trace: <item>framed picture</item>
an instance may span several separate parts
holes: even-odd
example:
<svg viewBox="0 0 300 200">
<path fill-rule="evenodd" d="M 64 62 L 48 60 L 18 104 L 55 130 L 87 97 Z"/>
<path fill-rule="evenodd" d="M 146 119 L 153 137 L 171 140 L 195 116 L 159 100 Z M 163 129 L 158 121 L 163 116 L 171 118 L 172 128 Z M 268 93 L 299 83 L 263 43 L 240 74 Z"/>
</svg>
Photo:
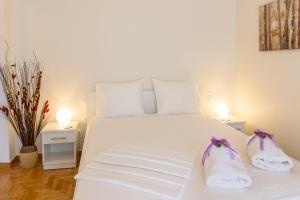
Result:
<svg viewBox="0 0 300 200">
<path fill-rule="evenodd" d="M 300 0 L 278 0 L 268 4 L 260 7 L 259 12 L 259 45 L 260 51 L 282 50 L 287 49 L 300 49 Z"/>
</svg>

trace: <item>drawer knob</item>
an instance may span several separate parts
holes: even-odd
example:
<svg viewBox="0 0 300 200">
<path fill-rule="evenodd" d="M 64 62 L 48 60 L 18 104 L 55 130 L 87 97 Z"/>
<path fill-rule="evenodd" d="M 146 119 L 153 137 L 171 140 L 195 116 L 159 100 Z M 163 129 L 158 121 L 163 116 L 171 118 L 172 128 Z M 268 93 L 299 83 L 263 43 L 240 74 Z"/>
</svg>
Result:
<svg viewBox="0 0 300 200">
<path fill-rule="evenodd" d="M 57 140 L 65 140 L 67 138 L 65 137 L 55 137 L 53 138 L 50 139 L 54 141 Z"/>
</svg>

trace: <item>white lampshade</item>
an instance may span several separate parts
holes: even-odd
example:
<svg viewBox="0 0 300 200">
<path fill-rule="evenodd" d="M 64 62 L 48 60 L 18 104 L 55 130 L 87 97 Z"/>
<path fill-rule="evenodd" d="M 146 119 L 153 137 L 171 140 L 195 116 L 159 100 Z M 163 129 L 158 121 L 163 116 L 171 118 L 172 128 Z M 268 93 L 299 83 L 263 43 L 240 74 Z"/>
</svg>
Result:
<svg viewBox="0 0 300 200">
<path fill-rule="evenodd" d="M 63 107 L 59 109 L 56 114 L 56 119 L 59 124 L 62 128 L 67 128 L 71 125 L 70 124 L 72 118 L 72 114 L 73 115 L 71 110 L 70 109 L 66 107 Z"/>
<path fill-rule="evenodd" d="M 220 119 L 223 120 L 228 120 L 229 109 L 228 105 L 222 102 L 220 102 L 216 104 L 215 107 L 215 111 Z"/>
</svg>

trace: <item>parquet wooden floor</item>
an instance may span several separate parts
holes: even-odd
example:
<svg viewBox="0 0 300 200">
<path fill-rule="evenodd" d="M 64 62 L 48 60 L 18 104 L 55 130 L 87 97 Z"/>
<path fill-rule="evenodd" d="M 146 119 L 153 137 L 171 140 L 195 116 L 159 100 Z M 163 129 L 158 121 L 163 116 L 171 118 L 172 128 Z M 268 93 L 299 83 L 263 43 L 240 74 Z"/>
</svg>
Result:
<svg viewBox="0 0 300 200">
<path fill-rule="evenodd" d="M 49 170 L 43 171 L 40 157 L 38 163 L 35 168 L 27 169 L 22 169 L 17 162 L 13 165 L 11 169 L 0 169 L 0 200 L 69 200 L 73 198 L 73 194 L 75 185 L 74 176 L 77 172 L 79 168 L 67 169 Z"/>
</svg>

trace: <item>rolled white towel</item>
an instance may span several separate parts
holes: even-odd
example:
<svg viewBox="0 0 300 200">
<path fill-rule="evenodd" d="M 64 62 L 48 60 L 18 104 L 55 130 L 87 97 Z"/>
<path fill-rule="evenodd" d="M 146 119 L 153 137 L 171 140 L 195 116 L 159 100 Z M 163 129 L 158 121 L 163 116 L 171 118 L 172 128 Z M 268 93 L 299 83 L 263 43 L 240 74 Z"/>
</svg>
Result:
<svg viewBox="0 0 300 200">
<path fill-rule="evenodd" d="M 275 140 L 273 135 L 257 130 L 254 135 L 253 135 L 248 139 L 248 143 L 247 148 L 248 154 L 253 165 L 254 166 L 258 168 L 270 171 L 275 171 L 282 172 L 289 171 L 293 166 L 293 162 L 283 151 Z"/>
<path fill-rule="evenodd" d="M 212 143 L 207 149 L 209 153 L 206 155 L 204 154 L 203 160 L 205 176 L 206 180 L 206 185 L 210 187 L 214 187 L 232 189 L 239 189 L 251 186 L 252 182 L 251 178 L 248 173 L 241 159 L 237 153 L 231 148 L 229 143 L 225 139 L 219 140 L 212 138 Z M 217 145 L 221 141 L 226 141 L 226 145 Z"/>
</svg>

